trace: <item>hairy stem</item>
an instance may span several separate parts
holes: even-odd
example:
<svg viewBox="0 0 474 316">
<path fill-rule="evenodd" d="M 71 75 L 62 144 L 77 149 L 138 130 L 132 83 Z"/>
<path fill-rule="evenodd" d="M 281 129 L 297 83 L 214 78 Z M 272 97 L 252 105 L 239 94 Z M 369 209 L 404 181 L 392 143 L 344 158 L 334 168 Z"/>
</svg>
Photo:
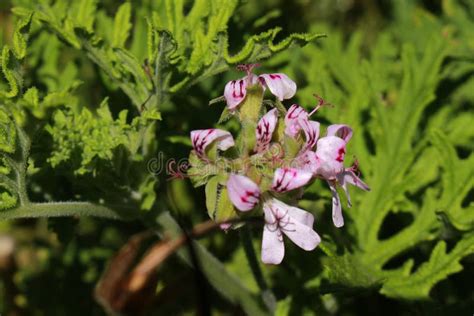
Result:
<svg viewBox="0 0 474 316">
<path fill-rule="evenodd" d="M 115 208 L 113 209 L 107 206 L 86 202 L 53 202 L 51 203 L 28 203 L 12 209 L 0 212 L 0 220 L 5 220 L 23 218 L 57 217 L 80 216 L 89 216 L 128 221 L 137 218 L 138 214 L 130 210 L 121 209 Z"/>
</svg>

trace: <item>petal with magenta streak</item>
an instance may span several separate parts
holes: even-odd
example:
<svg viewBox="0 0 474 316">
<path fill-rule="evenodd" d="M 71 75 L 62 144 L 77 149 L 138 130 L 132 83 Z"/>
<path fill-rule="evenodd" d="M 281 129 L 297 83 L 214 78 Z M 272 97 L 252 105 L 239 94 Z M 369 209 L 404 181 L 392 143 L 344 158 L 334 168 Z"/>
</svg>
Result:
<svg viewBox="0 0 474 316">
<path fill-rule="evenodd" d="M 279 168 L 275 170 L 272 186 L 272 190 L 279 192 L 286 192 L 300 187 L 306 185 L 310 181 L 312 177 L 312 173 L 307 171 L 301 170 L 294 168 Z"/>
<path fill-rule="evenodd" d="M 234 206 L 241 211 L 248 211 L 254 208 L 259 202 L 260 194 L 260 190 L 257 184 L 255 184 L 252 180 L 245 176 L 235 174 L 231 174 L 227 182 L 227 188 L 230 199 Z"/>
<path fill-rule="evenodd" d="M 235 145 L 232 135 L 228 132 L 223 130 L 217 129 L 204 129 L 202 130 L 197 130 L 191 131 L 191 137 L 192 145 L 198 156 L 202 158 L 206 158 L 205 150 L 212 142 L 216 141 L 218 142 L 217 147 L 221 150 L 226 150 L 231 147 Z"/>
<path fill-rule="evenodd" d="M 273 74 L 263 74 L 259 76 L 259 79 L 263 79 L 263 80 L 273 95 L 277 96 L 277 98 L 281 101 L 292 98 L 296 92 L 296 83 L 292 80 L 286 75 L 281 73 L 277 73 Z"/>
<path fill-rule="evenodd" d="M 245 98 L 247 91 L 246 93 L 247 81 L 245 76 L 243 79 L 233 80 L 227 83 L 224 90 L 224 97 L 226 101 L 227 105 L 230 110 L 234 110 Z"/>
<path fill-rule="evenodd" d="M 256 144 L 254 150 L 256 152 L 261 152 L 267 150 L 271 141 L 273 132 L 275 129 L 278 119 L 277 110 L 276 108 L 271 110 L 262 117 L 259 121 L 256 130 Z"/>
</svg>

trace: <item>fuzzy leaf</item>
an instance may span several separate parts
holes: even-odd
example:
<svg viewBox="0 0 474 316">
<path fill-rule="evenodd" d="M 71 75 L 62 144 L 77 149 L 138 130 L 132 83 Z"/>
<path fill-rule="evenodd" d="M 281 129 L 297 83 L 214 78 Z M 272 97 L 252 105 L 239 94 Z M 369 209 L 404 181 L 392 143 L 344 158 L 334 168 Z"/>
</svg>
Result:
<svg viewBox="0 0 474 316">
<path fill-rule="evenodd" d="M 17 59 L 21 60 L 25 57 L 26 53 L 28 35 L 33 15 L 31 12 L 26 18 L 20 20 L 16 26 L 13 36 L 13 51 Z"/>
<path fill-rule="evenodd" d="M 458 158 L 454 146 L 448 140 L 446 136 L 439 131 L 432 132 L 432 141 L 436 147 L 441 166 L 444 170 L 442 177 L 444 190 L 439 203 L 439 207 L 440 211 L 447 215 L 452 224 L 458 229 L 468 231 L 474 229 L 474 206 L 472 202 L 467 208 L 462 207 L 462 202 L 468 195 L 474 184 L 474 156 L 472 153 L 468 158 L 463 160 Z"/>
<path fill-rule="evenodd" d="M 11 154 L 15 152 L 16 148 L 16 127 L 14 123 L 8 113 L 2 108 L 0 108 L 0 151 L 2 151 Z"/>
<path fill-rule="evenodd" d="M 93 24 L 95 20 L 95 13 L 97 4 L 97 0 L 80 0 L 75 3 L 75 13 L 74 19 L 78 27 L 82 27 L 89 32 L 93 32 Z"/>
<path fill-rule="evenodd" d="M 237 53 L 230 56 L 226 48 L 225 53 L 225 60 L 230 64 L 236 64 L 241 63 L 244 61 L 253 61 L 253 62 L 268 58 L 272 55 L 288 48 L 291 44 L 296 43 L 303 46 L 310 42 L 319 38 L 326 37 L 322 34 L 306 34 L 308 33 L 300 34 L 296 33 L 292 34 L 276 44 L 274 44 L 274 39 L 281 30 L 281 28 L 275 28 L 257 35 L 252 36 L 246 43 L 242 49 Z"/>
<path fill-rule="evenodd" d="M 13 62 L 11 59 L 11 55 L 9 47 L 5 45 L 3 48 L 1 58 L 1 66 L 4 77 L 7 81 L 11 90 L 7 92 L 0 91 L 0 95 L 4 95 L 8 98 L 13 98 L 19 93 L 19 89 L 21 85 L 21 80 L 17 74 L 13 67 Z"/>
<path fill-rule="evenodd" d="M 236 217 L 237 215 L 233 205 L 229 198 L 227 187 L 220 183 L 221 181 L 221 177 L 215 176 L 208 181 L 205 188 L 206 196 L 206 205 L 208 212 L 209 217 L 215 221 L 219 222 Z"/>
<path fill-rule="evenodd" d="M 463 268 L 459 261 L 464 257 L 470 254 L 474 253 L 474 234 L 470 234 L 460 240 L 450 252 L 446 252 L 446 243 L 443 241 L 438 242 L 432 252 L 429 261 L 420 266 L 415 272 L 405 277 L 393 278 L 387 281 L 384 285 L 381 291 L 385 295 L 396 298 L 415 299 L 423 299 L 428 298 L 430 290 L 436 283 L 452 274 L 456 273 L 462 270 Z"/>
<path fill-rule="evenodd" d="M 125 2 L 120 6 L 114 19 L 113 33 L 112 40 L 112 47 L 123 47 L 128 39 L 130 30 L 132 26 L 130 22 L 131 14 L 131 5 L 129 2 Z"/>
<path fill-rule="evenodd" d="M 139 159 L 136 155 L 138 146 L 142 140 L 142 136 L 141 129 L 146 121 L 129 124 L 125 121 L 126 115 L 126 111 L 122 111 L 117 119 L 114 120 L 106 102 L 103 102 L 96 114 L 91 112 L 87 108 L 83 108 L 80 113 L 76 113 L 71 109 L 56 111 L 53 117 L 53 123 L 47 126 L 46 131 L 53 137 L 53 149 L 52 154 L 48 161 L 54 167 L 64 162 L 74 162 L 73 167 L 78 175 L 93 172 L 101 160 L 110 164 L 114 155 L 114 151 L 120 146 L 124 146 L 135 159 Z"/>
<path fill-rule="evenodd" d="M 194 187 L 198 187 L 204 185 L 208 182 L 209 178 L 213 176 L 216 172 L 212 172 L 217 168 L 213 168 L 208 164 L 202 160 L 196 155 L 194 151 L 191 151 L 189 158 L 190 167 L 187 172 Z"/>
</svg>

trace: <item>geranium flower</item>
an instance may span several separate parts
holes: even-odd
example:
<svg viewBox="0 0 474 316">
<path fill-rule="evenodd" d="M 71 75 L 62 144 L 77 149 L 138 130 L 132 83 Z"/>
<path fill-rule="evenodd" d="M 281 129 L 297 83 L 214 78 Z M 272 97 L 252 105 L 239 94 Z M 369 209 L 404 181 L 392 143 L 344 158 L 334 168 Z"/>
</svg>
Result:
<svg viewBox="0 0 474 316">
<path fill-rule="evenodd" d="M 226 85 L 224 91 L 224 95 L 227 105 L 230 110 L 234 110 L 242 103 L 246 96 L 247 92 L 247 87 L 258 84 L 264 89 L 268 88 L 272 94 L 276 96 L 281 101 L 292 98 L 296 92 L 296 83 L 293 81 L 286 75 L 282 73 L 256 75 L 251 72 L 256 65 L 253 64 L 249 65 L 241 65 L 239 69 L 246 71 L 247 75 L 241 79 L 229 81 Z"/>
<path fill-rule="evenodd" d="M 368 186 L 359 178 L 357 161 L 352 167 L 344 168 L 344 161 L 347 143 L 352 138 L 352 130 L 348 125 L 338 124 L 329 126 L 325 137 L 320 138 L 320 123 L 309 118 L 321 107 L 328 104 L 321 97 L 314 95 L 318 100 L 316 107 L 309 113 L 297 104 L 293 104 L 286 112 L 282 129 L 278 128 L 278 137 L 273 138 L 273 134 L 277 130 L 279 114 L 278 107 L 270 110 L 258 120 L 263 101 L 262 92 L 268 88 L 280 101 L 293 97 L 297 85 L 283 73 L 255 75 L 251 70 L 257 65 L 244 65 L 239 68 L 247 72 L 246 77 L 228 82 L 225 87 L 224 95 L 229 110 L 234 111 L 242 104 L 250 91 L 256 91 L 244 106 L 248 106 L 236 118 L 242 121 L 242 131 L 238 139 L 239 143 L 236 153 L 240 153 L 239 157 L 223 155 L 221 157 L 224 167 L 215 172 L 203 175 L 190 174 L 191 179 L 198 185 L 206 184 L 207 209 L 215 220 L 222 221 L 219 226 L 226 231 L 233 225 L 225 221 L 236 215 L 235 211 L 248 212 L 255 210 L 263 210 L 265 222 L 263 233 L 261 259 L 266 264 L 280 264 L 284 257 L 284 235 L 305 251 L 315 250 L 321 239 L 313 228 L 314 217 L 311 213 L 281 201 L 287 191 L 299 190 L 290 196 L 294 198 L 303 194 L 302 187 L 317 178 L 326 180 L 332 193 L 332 217 L 336 228 L 344 225 L 340 198 L 337 192 L 337 186 L 342 187 L 351 206 L 348 183 L 364 190 L 369 190 Z M 215 149 L 225 150 L 235 145 L 231 133 L 218 129 L 207 129 L 190 132 L 194 150 L 191 156 L 195 170 L 203 167 L 202 162 L 211 162 L 211 166 L 217 165 L 217 161 L 209 161 Z M 256 124 L 255 137 L 248 128 Z M 254 148 L 248 148 L 248 144 L 254 144 Z M 214 182 L 210 182 L 209 176 L 213 176 Z M 208 148 L 212 143 L 212 152 Z M 217 189 L 215 180 L 219 180 Z M 279 140 L 272 143 L 272 139 Z"/>
<path fill-rule="evenodd" d="M 347 186 L 348 183 L 367 191 L 371 189 L 357 176 L 355 172 L 357 168 L 344 168 L 343 164 L 345 156 L 347 142 L 352 138 L 352 130 L 349 126 L 341 124 L 328 126 L 327 135 L 317 141 L 317 145 L 315 161 L 316 168 L 315 175 L 323 178 L 328 182 L 332 195 L 332 214 L 333 222 L 336 227 L 342 227 L 344 223 L 340 198 L 337 192 L 337 185 L 341 186 L 345 192 L 348 200 L 348 207 L 351 207 L 349 192 Z"/>
<path fill-rule="evenodd" d="M 257 184 L 247 177 L 242 175 L 231 174 L 227 182 L 227 188 L 230 200 L 238 210 L 246 212 L 252 210 L 263 200 L 263 207 L 265 222 L 262 243 L 262 249 L 261 258 L 264 263 L 271 264 L 279 264 L 283 260 L 284 254 L 284 250 L 283 233 L 297 245 L 301 248 L 307 251 L 314 250 L 320 242 L 320 236 L 312 229 L 314 218 L 312 214 L 301 209 L 286 204 L 271 196 L 271 193 L 265 193 L 265 198 L 261 198 L 262 194 Z M 279 192 L 284 192 L 301 187 L 307 183 L 311 178 L 311 173 L 290 168 L 277 169 L 274 176 L 272 190 Z"/>
<path fill-rule="evenodd" d="M 283 234 L 287 236 L 291 241 L 304 250 L 309 251 L 314 250 L 321 241 L 320 237 L 313 229 L 314 218 L 312 214 L 299 208 L 288 205 L 274 198 L 272 198 L 265 202 L 263 207 L 265 220 L 262 243 L 261 261 L 267 264 L 277 264 L 281 263 L 284 257 L 284 249 Z"/>
</svg>

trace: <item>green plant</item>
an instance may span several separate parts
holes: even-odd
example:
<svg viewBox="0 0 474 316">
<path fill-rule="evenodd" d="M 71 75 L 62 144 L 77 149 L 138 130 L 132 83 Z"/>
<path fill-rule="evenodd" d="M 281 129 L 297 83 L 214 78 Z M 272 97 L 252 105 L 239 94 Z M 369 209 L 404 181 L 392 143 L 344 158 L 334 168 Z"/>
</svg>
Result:
<svg viewBox="0 0 474 316">
<path fill-rule="evenodd" d="M 212 0 L 177 1 L 11 0 L 0 3 L 0 220 L 0 230 L 16 238 L 15 268 L 0 266 L 0 311 L 55 314 L 104 314 L 102 309 L 92 298 L 93 288 L 106 278 L 106 265 L 123 278 L 114 288 L 126 298 L 129 272 L 154 249 L 174 249 L 155 264 L 148 291 L 157 301 L 149 303 L 145 294 L 123 308 L 146 308 L 141 312 L 178 314 L 207 307 L 219 313 L 273 314 L 281 315 L 318 314 L 424 314 L 472 313 L 473 290 L 466 280 L 473 279 L 472 256 L 474 250 L 473 165 L 472 146 L 474 135 L 472 106 L 474 94 L 473 30 L 474 6 L 469 0 L 445 0 L 430 4 L 425 1 L 312 2 Z M 219 126 L 236 135 L 239 125 L 226 109 L 218 118 L 225 81 L 235 79 L 230 69 L 239 64 L 261 62 L 264 70 L 284 72 L 298 84 L 297 103 L 309 110 L 313 108 L 315 93 L 331 104 L 317 111 L 323 131 L 332 121 L 348 124 L 355 130 L 345 160 L 359 160 L 363 179 L 371 186 L 371 192 L 352 192 L 352 208 L 345 211 L 346 226 L 334 229 L 329 216 L 331 191 L 319 181 L 309 186 L 298 205 L 313 214 L 321 242 L 314 252 L 302 254 L 296 247 L 286 247 L 285 261 L 277 267 L 269 267 L 256 260 L 250 249 L 260 247 L 261 227 L 242 233 L 242 246 L 235 231 L 197 234 L 193 226 L 208 225 L 204 189 L 195 191 L 178 170 L 169 174 L 159 165 L 162 158 L 175 168 L 191 149 L 190 130 Z M 151 230 L 157 244 L 137 243 L 135 233 Z M 206 166 L 201 160 L 190 157 L 197 170 Z M 185 248 L 170 247 L 182 238 Z M 209 178 L 194 178 L 195 184 L 204 184 Z M 219 186 L 216 176 L 207 191 Z M 308 29 L 315 32 L 301 34 L 290 31 Z M 111 307 L 112 298 L 101 305 Z M 255 133 L 252 125 L 245 136 Z M 187 243 L 188 238 L 206 237 Z"/>
<path fill-rule="evenodd" d="M 469 198 L 473 183 L 474 158 L 470 152 L 474 129 L 463 120 L 471 120 L 473 115 L 462 106 L 469 98 L 473 80 L 458 80 L 462 76 L 472 73 L 472 63 L 464 53 L 470 49 L 459 41 L 463 28 L 450 29 L 443 20 L 433 20 L 426 12 L 409 9 L 412 3 L 402 1 L 395 6 L 399 21 L 416 21 L 416 23 L 394 23 L 393 31 L 381 34 L 367 55 L 361 53 L 363 34 L 355 32 L 345 44 L 340 34 L 333 34 L 318 47 L 303 50 L 297 59 L 307 61 L 302 63 L 289 59 L 288 71 L 307 77 L 306 96 L 302 98 L 302 104 L 309 104 L 315 91 L 337 106 L 324 112 L 329 120 L 350 124 L 358 134 L 349 153 L 366 163 L 361 164 L 363 174 L 373 189 L 370 193 L 358 194 L 350 215 L 353 221 L 348 229 L 352 240 L 342 254 L 327 248 L 322 279 L 328 281 L 326 292 L 355 288 L 372 288 L 389 297 L 408 300 L 428 299 L 432 288 L 450 275 L 462 270 L 461 260 L 473 253 L 473 205 Z M 452 1 L 445 1 L 446 8 L 454 12 L 458 6 Z M 415 261 L 409 254 L 420 256 L 416 250 L 425 258 L 415 266 Z M 311 289 L 317 283 L 313 280 L 306 285 Z M 319 205 L 309 199 L 306 205 Z M 328 243 L 339 248 L 337 240 Z M 455 86 L 447 88 L 448 82 L 455 82 Z M 387 237 L 386 228 L 391 227 L 391 232 Z M 423 39 L 410 42 L 409 38 Z M 447 242 L 451 245 L 450 250 L 445 247 Z"/>
</svg>

